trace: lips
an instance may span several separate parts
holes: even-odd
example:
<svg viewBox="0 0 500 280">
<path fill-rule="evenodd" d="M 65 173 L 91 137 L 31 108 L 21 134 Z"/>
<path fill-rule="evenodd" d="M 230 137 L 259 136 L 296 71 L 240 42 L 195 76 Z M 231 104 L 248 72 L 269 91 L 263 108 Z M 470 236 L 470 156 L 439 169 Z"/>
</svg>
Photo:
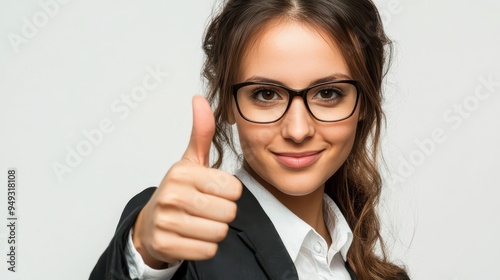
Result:
<svg viewBox="0 0 500 280">
<path fill-rule="evenodd" d="M 301 169 L 310 166 L 316 162 L 321 156 L 322 151 L 309 151 L 305 152 L 301 152 L 295 153 L 293 152 L 275 153 L 274 154 L 278 162 L 287 167 L 293 169 Z"/>
</svg>

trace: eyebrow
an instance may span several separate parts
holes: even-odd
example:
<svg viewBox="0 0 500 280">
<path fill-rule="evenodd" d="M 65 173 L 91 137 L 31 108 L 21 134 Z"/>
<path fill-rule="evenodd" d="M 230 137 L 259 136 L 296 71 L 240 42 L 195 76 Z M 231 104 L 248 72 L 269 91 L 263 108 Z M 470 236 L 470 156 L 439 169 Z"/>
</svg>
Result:
<svg viewBox="0 0 500 280">
<path fill-rule="evenodd" d="M 351 80 L 353 79 L 349 76 L 345 74 L 340 73 L 337 73 L 317 79 L 311 82 L 309 85 L 310 86 L 326 82 L 342 80 Z M 243 82 L 260 82 L 271 83 L 279 85 L 286 86 L 285 84 L 280 81 L 265 77 L 261 76 L 253 76 Z"/>
</svg>

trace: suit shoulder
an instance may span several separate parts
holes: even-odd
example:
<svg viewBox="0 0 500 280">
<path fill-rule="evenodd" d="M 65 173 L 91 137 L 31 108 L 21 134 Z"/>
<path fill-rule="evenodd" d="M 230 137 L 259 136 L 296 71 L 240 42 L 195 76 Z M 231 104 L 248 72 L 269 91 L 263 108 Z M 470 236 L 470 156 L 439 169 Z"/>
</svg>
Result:
<svg viewBox="0 0 500 280">
<path fill-rule="evenodd" d="M 93 280 L 108 279 L 130 279 L 124 250 L 127 240 L 129 231 L 130 231 L 139 212 L 149 200 L 156 189 L 155 187 L 150 187 L 135 195 L 126 205 L 122 214 L 114 235 L 108 246 L 99 259 L 92 272 L 89 278 Z"/>
<path fill-rule="evenodd" d="M 142 208 L 149 200 L 157 188 L 155 187 L 148 187 L 141 192 L 136 195 L 132 198 L 129 201 L 126 205 L 122 213 L 118 224 L 120 225 L 128 216 L 138 208 Z"/>
</svg>

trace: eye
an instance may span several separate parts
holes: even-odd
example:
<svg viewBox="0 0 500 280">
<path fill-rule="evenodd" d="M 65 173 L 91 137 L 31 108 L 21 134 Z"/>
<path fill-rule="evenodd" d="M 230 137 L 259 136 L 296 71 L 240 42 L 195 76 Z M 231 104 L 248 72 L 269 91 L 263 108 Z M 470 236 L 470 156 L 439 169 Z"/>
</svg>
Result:
<svg viewBox="0 0 500 280">
<path fill-rule="evenodd" d="M 338 89 L 330 88 L 326 88 L 318 91 L 314 97 L 316 99 L 328 100 L 332 100 L 343 96 L 342 92 Z"/>
<path fill-rule="evenodd" d="M 263 88 L 255 90 L 254 91 L 252 95 L 253 98 L 262 101 L 269 101 L 281 99 L 281 96 L 275 91 L 271 89 L 268 89 Z"/>
</svg>

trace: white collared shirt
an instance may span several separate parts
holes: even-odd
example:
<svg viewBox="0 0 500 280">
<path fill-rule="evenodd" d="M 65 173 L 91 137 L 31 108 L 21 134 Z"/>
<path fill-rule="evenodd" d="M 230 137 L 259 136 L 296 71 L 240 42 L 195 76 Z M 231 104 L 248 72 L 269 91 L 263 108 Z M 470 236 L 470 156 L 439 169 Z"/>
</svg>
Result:
<svg viewBox="0 0 500 280">
<path fill-rule="evenodd" d="M 312 227 L 297 216 L 287 208 L 259 183 L 243 169 L 239 169 L 235 174 L 241 181 L 256 198 L 263 209 L 266 213 L 276 229 L 284 245 L 296 267 L 299 279 L 304 280 L 312 279 L 316 280 L 323 279 L 351 279 L 345 265 L 347 253 L 352 241 L 352 232 L 340 210 L 331 198 L 325 194 L 323 198 L 323 209 L 325 216 L 325 223 L 330 234 L 332 242 L 328 249 L 327 244 L 323 237 L 315 231 Z"/>
<path fill-rule="evenodd" d="M 323 198 L 323 210 L 325 217 L 325 223 L 330 234 L 332 242 L 329 248 L 323 237 L 319 234 L 308 224 L 295 215 L 243 169 L 239 169 L 235 174 L 255 197 L 273 224 L 279 235 L 296 268 L 300 280 L 319 279 L 351 280 L 350 276 L 345 266 L 347 252 L 352 242 L 352 232 L 347 222 L 335 202 L 325 194 Z M 126 256 L 131 278 L 136 278 L 149 280 L 164 279 L 170 279 L 179 267 L 180 263 L 172 267 L 161 270 L 152 269 L 145 264 L 133 244 L 130 233 L 127 247 Z"/>
</svg>

